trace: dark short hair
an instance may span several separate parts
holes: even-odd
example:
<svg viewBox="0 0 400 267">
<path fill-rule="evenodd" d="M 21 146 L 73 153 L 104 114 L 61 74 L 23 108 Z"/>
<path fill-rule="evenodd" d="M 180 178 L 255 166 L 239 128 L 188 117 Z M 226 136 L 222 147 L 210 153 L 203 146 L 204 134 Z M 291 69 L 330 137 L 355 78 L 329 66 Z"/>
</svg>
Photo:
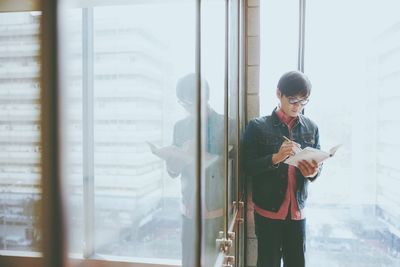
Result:
<svg viewBox="0 0 400 267">
<path fill-rule="evenodd" d="M 192 73 L 190 73 L 180 78 L 177 83 L 176 88 L 176 94 L 179 100 L 180 100 L 187 103 L 194 103 L 194 101 L 196 97 L 196 87 L 197 89 L 196 80 L 196 74 Z M 209 87 L 208 83 L 205 79 L 201 79 L 201 84 L 203 88 L 203 92 L 205 95 L 205 99 L 208 100 L 209 98 Z"/>
<path fill-rule="evenodd" d="M 284 74 L 283 74 L 279 80 L 277 87 L 280 92 L 284 95 L 287 96 L 300 96 L 307 97 L 310 95 L 312 86 L 311 83 L 308 78 L 305 74 L 299 71 L 290 71 Z"/>
</svg>

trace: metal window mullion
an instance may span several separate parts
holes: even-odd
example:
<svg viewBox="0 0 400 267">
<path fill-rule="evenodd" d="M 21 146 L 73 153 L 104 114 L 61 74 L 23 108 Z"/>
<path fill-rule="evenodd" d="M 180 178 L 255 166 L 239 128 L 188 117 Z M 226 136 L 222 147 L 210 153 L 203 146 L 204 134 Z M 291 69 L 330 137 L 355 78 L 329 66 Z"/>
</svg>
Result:
<svg viewBox="0 0 400 267">
<path fill-rule="evenodd" d="M 304 57 L 305 37 L 305 12 L 306 0 L 299 0 L 299 36 L 298 55 L 298 70 L 302 72 L 304 72 Z"/>
<path fill-rule="evenodd" d="M 195 177 L 196 179 L 194 192 L 195 196 L 195 206 L 196 208 L 194 221 L 195 223 L 194 228 L 195 226 L 194 236 L 195 240 L 194 244 L 194 260 L 195 266 L 201 267 L 201 254 L 202 227 L 201 216 L 202 212 L 201 199 L 201 184 L 202 172 L 201 168 L 202 166 L 201 162 L 202 158 L 202 120 L 201 122 L 202 114 L 202 107 L 201 76 L 201 0 L 196 0 L 195 13 L 195 63 L 196 85 L 196 129 L 195 133 L 196 147 L 195 151 L 196 155 L 195 168 Z"/>
<path fill-rule="evenodd" d="M 228 141 L 229 131 L 228 115 L 229 109 L 229 64 L 229 0 L 225 0 L 225 57 L 224 80 L 224 179 L 225 183 L 224 190 L 224 215 L 225 217 L 224 221 L 224 225 L 225 239 L 228 240 L 229 219 L 229 211 L 228 207 L 229 203 L 228 194 L 229 185 L 228 176 L 228 167 L 229 139 Z"/>
<path fill-rule="evenodd" d="M 83 116 L 82 120 L 83 150 L 83 185 L 84 219 L 84 257 L 88 258 L 94 255 L 95 251 L 94 246 L 94 230 L 95 226 L 94 215 L 95 206 L 94 183 L 94 91 L 94 72 L 93 27 L 93 7 L 88 8 L 84 8 L 82 15 L 82 41 L 83 45 L 82 50 L 82 55 L 83 72 L 82 78 L 83 82 L 82 95 L 82 106 Z"/>
<path fill-rule="evenodd" d="M 243 79 L 241 84 L 243 89 L 241 93 L 242 99 L 242 107 L 244 111 L 243 116 L 242 126 L 244 127 L 248 120 L 247 111 L 247 93 L 245 89 L 245 86 L 247 82 L 248 77 L 247 72 L 247 62 L 248 64 L 247 51 L 248 47 L 247 42 L 247 21 L 248 17 L 247 6 L 247 0 L 240 0 L 241 10 L 241 34 L 242 32 L 241 38 L 241 42 L 242 46 L 241 53 L 242 65 Z M 246 216 L 244 213 L 244 217 L 243 228 L 244 229 L 243 236 L 244 243 L 243 246 L 243 252 L 241 255 L 243 258 L 242 263 L 243 261 L 243 266 L 247 266 L 247 248 L 248 248 L 246 240 L 247 240 L 247 223 Z M 243 191 L 242 193 L 244 204 L 243 210 L 247 210 L 247 186 L 242 182 L 242 186 Z M 247 177 L 243 177 L 244 179 Z"/>
<path fill-rule="evenodd" d="M 41 155 L 42 187 L 42 211 L 41 216 L 43 260 L 43 266 L 47 267 L 58 266 L 60 267 L 65 266 L 66 250 L 65 239 L 63 199 L 61 177 L 61 141 L 60 90 L 59 61 L 58 50 L 59 46 L 58 25 L 59 16 L 58 9 L 58 1 L 48 0 L 43 0 L 41 3 L 42 16 L 41 21 L 41 122 L 41 143 L 43 148 Z"/>
<path fill-rule="evenodd" d="M 236 194 L 235 199 L 238 206 L 240 199 L 239 173 L 240 169 L 239 167 L 240 157 L 239 159 L 240 143 L 240 80 L 241 82 L 240 75 L 240 62 L 241 64 L 240 55 L 240 47 L 241 49 L 240 42 L 240 0 L 236 0 L 237 2 L 237 17 L 236 19 L 237 23 L 236 28 L 237 26 L 237 40 L 236 38 L 237 46 L 237 60 L 236 64 L 237 72 L 236 90 L 237 88 L 236 97 L 236 146 L 237 144 L 236 153 L 235 155 L 236 157 L 235 171 L 236 175 Z"/>
<path fill-rule="evenodd" d="M 241 44 L 240 39 L 241 35 L 241 15 L 240 17 L 241 11 L 241 0 L 237 0 L 237 26 L 236 24 L 237 30 L 237 63 L 236 61 L 237 67 L 237 79 L 236 108 L 236 143 L 237 147 L 236 152 L 236 162 L 235 166 L 236 180 L 236 208 L 239 212 L 240 208 L 239 203 L 241 199 L 240 198 L 240 154 L 239 156 L 240 148 L 240 98 L 241 85 L 240 87 L 241 75 L 241 52 L 240 54 L 241 48 Z M 239 266 L 239 258 L 242 257 L 242 252 L 240 246 L 240 241 L 241 233 L 239 225 L 237 228 L 235 242 L 236 257 L 235 258 L 235 266 Z M 239 216 L 242 215 L 238 212 Z"/>
<path fill-rule="evenodd" d="M 242 27 L 243 34 L 242 38 L 243 48 L 244 54 L 242 55 L 243 59 L 243 64 L 245 69 L 244 72 L 244 85 L 247 84 L 248 76 L 247 72 L 248 64 L 248 55 L 247 57 L 248 51 L 248 32 L 247 28 L 248 14 L 247 0 L 242 0 L 243 12 L 243 16 Z M 244 123 L 246 124 L 250 118 L 248 118 L 248 114 L 247 109 L 248 108 L 247 101 L 248 101 L 247 92 L 248 89 L 244 86 L 245 90 L 243 90 L 243 109 L 245 110 L 244 115 Z"/>
</svg>

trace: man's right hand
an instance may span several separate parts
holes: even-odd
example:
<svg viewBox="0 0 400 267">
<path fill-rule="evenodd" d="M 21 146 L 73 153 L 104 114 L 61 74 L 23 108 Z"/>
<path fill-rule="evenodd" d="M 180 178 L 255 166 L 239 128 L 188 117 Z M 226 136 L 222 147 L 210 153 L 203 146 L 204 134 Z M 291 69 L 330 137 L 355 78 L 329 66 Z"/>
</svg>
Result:
<svg viewBox="0 0 400 267">
<path fill-rule="evenodd" d="M 281 146 L 278 152 L 272 155 L 272 164 L 274 165 L 284 161 L 287 158 L 294 155 L 295 154 L 299 151 L 300 151 L 300 144 L 297 143 L 293 141 L 284 141 Z"/>
</svg>

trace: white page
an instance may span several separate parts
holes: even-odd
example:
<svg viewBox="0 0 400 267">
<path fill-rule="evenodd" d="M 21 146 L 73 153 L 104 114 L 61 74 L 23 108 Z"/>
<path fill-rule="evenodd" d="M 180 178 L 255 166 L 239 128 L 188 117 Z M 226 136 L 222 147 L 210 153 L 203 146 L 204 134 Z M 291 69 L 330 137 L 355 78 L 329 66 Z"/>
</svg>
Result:
<svg viewBox="0 0 400 267">
<path fill-rule="evenodd" d="M 307 147 L 302 150 L 294 155 L 285 160 L 284 163 L 298 167 L 297 166 L 299 162 L 299 161 L 304 160 L 310 161 L 314 160 L 318 163 L 319 163 L 333 156 L 336 152 L 340 145 L 339 145 L 332 147 L 329 152 L 327 152 L 310 147 Z"/>
</svg>

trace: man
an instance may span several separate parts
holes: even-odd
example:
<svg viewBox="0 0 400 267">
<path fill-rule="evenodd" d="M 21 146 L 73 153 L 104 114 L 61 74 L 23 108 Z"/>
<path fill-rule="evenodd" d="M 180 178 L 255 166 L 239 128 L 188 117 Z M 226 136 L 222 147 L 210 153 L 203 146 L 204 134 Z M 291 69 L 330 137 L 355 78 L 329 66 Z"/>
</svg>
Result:
<svg viewBox="0 0 400 267">
<path fill-rule="evenodd" d="M 280 103 L 278 107 L 274 109 L 271 115 L 251 120 L 248 125 L 244 135 L 245 155 L 245 167 L 247 174 L 251 175 L 253 179 L 252 195 L 254 206 L 255 230 L 258 241 L 258 250 L 257 267 L 276 267 L 281 265 L 282 257 L 285 267 L 305 267 L 305 216 L 304 209 L 307 196 L 308 183 L 314 180 L 319 174 L 320 168 L 316 161 L 301 161 L 297 168 L 284 163 L 285 159 L 296 153 L 301 148 L 308 146 L 319 149 L 319 133 L 316 124 L 302 114 L 303 107 L 308 103 L 311 90 L 311 84 L 308 78 L 303 73 L 296 71 L 291 71 L 284 74 L 278 82 L 276 94 Z"/>
<path fill-rule="evenodd" d="M 195 163 L 195 147 L 196 111 L 195 107 L 196 95 L 196 75 L 192 73 L 184 76 L 179 79 L 176 86 L 176 93 L 178 101 L 187 112 L 187 116 L 175 123 L 173 135 L 173 146 L 181 151 L 181 155 L 176 156 L 172 156 L 166 159 L 166 164 L 168 172 L 171 177 L 180 177 L 181 181 L 182 205 L 182 267 L 190 267 L 195 266 L 194 260 L 195 232 L 196 231 L 194 222 L 195 210 L 195 188 L 196 184 Z M 206 104 L 202 127 L 204 146 L 202 165 L 204 175 L 201 182 L 202 186 L 202 215 L 201 215 L 203 230 L 202 238 L 205 238 L 202 260 L 206 266 L 212 266 L 219 249 L 216 245 L 215 241 L 218 233 L 223 227 L 223 194 L 220 194 L 224 184 L 223 168 L 224 134 L 224 119 L 223 115 L 217 113 L 208 103 L 209 97 L 209 87 L 206 80 L 202 79 L 202 87 Z"/>
</svg>

